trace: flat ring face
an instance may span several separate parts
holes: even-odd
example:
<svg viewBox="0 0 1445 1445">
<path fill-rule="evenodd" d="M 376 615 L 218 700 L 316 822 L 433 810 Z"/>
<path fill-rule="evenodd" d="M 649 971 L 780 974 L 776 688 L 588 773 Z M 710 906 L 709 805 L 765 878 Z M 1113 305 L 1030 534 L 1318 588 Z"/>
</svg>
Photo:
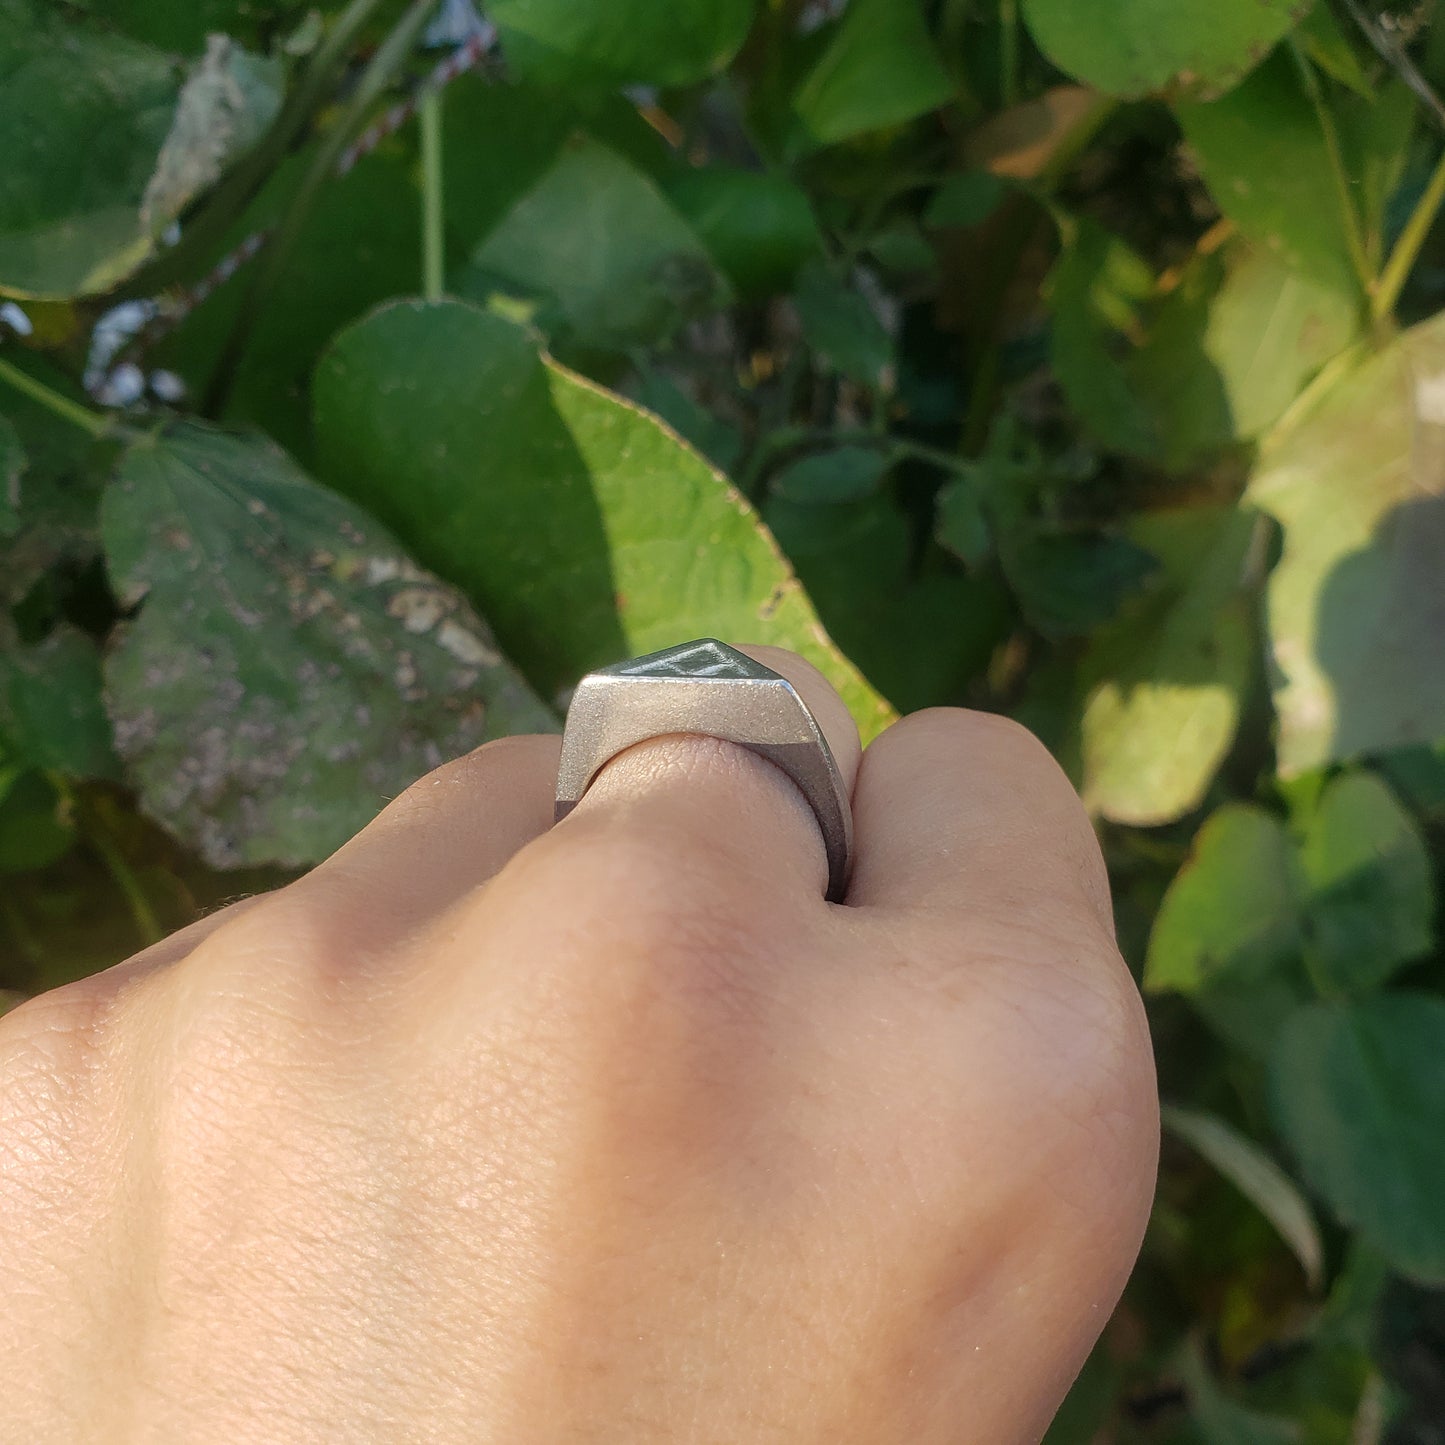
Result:
<svg viewBox="0 0 1445 1445">
<path fill-rule="evenodd" d="M 828 900 L 840 902 L 846 890 L 852 857 L 852 808 L 832 751 L 805 702 L 786 678 L 715 639 L 701 639 L 589 673 L 579 682 L 567 714 L 556 795 L 556 818 L 559 822 L 577 805 L 600 769 L 623 749 L 650 738 L 675 733 L 694 733 L 716 737 L 748 748 L 783 770 L 801 790 L 817 818 L 829 862 Z"/>
</svg>

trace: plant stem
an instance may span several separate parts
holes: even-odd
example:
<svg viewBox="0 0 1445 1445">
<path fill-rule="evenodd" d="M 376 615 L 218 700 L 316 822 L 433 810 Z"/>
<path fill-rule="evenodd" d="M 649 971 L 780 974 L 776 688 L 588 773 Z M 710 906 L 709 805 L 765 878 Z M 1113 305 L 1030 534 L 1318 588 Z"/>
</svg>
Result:
<svg viewBox="0 0 1445 1445">
<path fill-rule="evenodd" d="M 1427 236 L 1445 199 L 1445 155 L 1441 156 L 1420 199 L 1405 225 L 1373 290 L 1371 305 L 1372 316 L 1378 323 L 1391 315 Z"/>
<path fill-rule="evenodd" d="M 435 302 L 442 298 L 444 287 L 444 185 L 443 164 L 442 91 L 432 89 L 422 99 L 419 111 L 422 148 L 423 210 L 422 219 L 423 247 L 423 294 L 426 301 Z"/>
<path fill-rule="evenodd" d="M 1358 0 L 1341 0 L 1344 8 L 1372 46 L 1395 71 L 1401 80 L 1429 109 L 1437 122 L 1445 127 L 1445 104 L 1393 35 L 1387 33 L 1368 15 Z M 1439 43 L 1438 37 L 1445 33 L 1437 25 L 1431 28 L 1430 38 L 1432 46 Z"/>
<path fill-rule="evenodd" d="M 5 360 L 0 359 L 0 379 L 45 407 L 57 416 L 84 430 L 98 441 L 114 434 L 115 424 L 111 417 L 96 412 L 62 395 Z"/>
<path fill-rule="evenodd" d="M 1000 39 L 1000 100 L 1003 108 L 1010 108 L 1018 102 L 1018 0 L 1000 0 L 999 7 Z"/>
<path fill-rule="evenodd" d="M 322 138 L 313 161 L 297 190 L 268 250 L 263 254 L 218 361 L 201 410 L 213 418 L 223 411 L 255 321 L 272 295 L 323 186 L 331 179 L 337 162 L 353 136 L 359 132 L 372 105 L 394 79 L 409 57 L 415 38 L 435 6 L 436 0 L 414 0 L 378 49 L 358 81 L 344 113 Z"/>
</svg>

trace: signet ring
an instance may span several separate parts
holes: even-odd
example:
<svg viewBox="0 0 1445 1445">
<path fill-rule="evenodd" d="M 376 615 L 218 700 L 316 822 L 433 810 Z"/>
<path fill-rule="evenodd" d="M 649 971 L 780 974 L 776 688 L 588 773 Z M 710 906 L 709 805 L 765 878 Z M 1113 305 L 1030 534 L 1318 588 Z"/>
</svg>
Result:
<svg viewBox="0 0 1445 1445">
<path fill-rule="evenodd" d="M 556 794 L 555 820 L 559 821 L 575 808 L 602 767 L 624 749 L 651 738 L 671 734 L 700 734 L 728 741 L 753 751 L 782 770 L 797 785 L 816 817 L 825 846 L 829 878 L 826 898 L 837 903 L 845 896 L 852 862 L 853 824 L 849 794 L 826 737 L 800 694 L 788 679 L 716 639 L 699 639 L 590 672 L 580 679 L 566 717 Z"/>
</svg>

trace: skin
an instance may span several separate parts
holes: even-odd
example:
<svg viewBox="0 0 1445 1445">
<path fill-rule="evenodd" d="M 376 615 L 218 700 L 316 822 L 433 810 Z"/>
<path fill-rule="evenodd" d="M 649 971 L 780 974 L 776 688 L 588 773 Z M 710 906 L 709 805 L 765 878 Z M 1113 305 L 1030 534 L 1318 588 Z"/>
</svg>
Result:
<svg viewBox="0 0 1445 1445">
<path fill-rule="evenodd" d="M 106 973 L 33 1000 L 0 1022 L 0 1352 L 7 1383 L 0 1441 L 747 1442 L 1000 1445 L 1038 1440 L 1117 1299 L 1139 1246 L 1153 1191 L 1159 1125 L 1151 1049 L 1138 993 L 1114 946 L 1106 875 L 1088 819 L 1064 776 L 1030 733 L 988 715 L 938 708 L 902 719 L 862 754 L 848 713 L 818 674 L 790 652 L 748 648 L 805 692 L 853 786 L 857 865 L 846 904 L 825 903 L 826 859 L 813 815 L 786 775 L 741 747 L 680 735 L 632 747 L 608 765 L 572 817 L 550 828 L 559 740 L 532 736 L 498 741 L 423 778 L 337 854 L 295 884 L 220 912 Z"/>
</svg>

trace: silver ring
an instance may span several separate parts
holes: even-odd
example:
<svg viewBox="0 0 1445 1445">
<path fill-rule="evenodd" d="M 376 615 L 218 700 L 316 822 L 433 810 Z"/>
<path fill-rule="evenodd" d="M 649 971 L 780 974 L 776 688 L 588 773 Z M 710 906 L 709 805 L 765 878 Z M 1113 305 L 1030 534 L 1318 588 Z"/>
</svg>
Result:
<svg viewBox="0 0 1445 1445">
<path fill-rule="evenodd" d="M 791 778 L 812 808 L 823 836 L 829 869 L 828 900 L 842 901 L 852 865 L 853 822 L 848 792 L 826 738 L 801 696 L 785 677 L 715 639 L 700 639 L 587 673 L 578 684 L 566 716 L 554 814 L 558 822 L 576 806 L 602 767 L 625 748 L 654 737 L 679 733 L 703 734 L 739 744 L 773 763 Z"/>
</svg>

